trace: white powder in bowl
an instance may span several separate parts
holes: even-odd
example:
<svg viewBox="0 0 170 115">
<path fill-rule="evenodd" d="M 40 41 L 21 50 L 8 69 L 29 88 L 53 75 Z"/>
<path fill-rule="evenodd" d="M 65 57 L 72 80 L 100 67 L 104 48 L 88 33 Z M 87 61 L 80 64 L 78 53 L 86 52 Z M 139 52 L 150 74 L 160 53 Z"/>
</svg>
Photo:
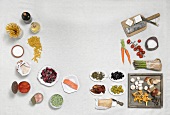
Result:
<svg viewBox="0 0 170 115">
<path fill-rule="evenodd" d="M 20 46 L 17 46 L 13 47 L 13 48 L 12 52 L 14 56 L 19 57 L 23 55 L 24 51 L 22 47 Z"/>
</svg>

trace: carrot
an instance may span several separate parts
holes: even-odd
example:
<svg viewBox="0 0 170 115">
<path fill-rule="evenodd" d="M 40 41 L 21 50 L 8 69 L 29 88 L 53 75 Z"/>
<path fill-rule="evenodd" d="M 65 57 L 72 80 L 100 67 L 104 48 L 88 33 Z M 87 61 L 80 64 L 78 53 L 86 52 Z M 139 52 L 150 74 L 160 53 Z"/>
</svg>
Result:
<svg viewBox="0 0 170 115">
<path fill-rule="evenodd" d="M 125 50 L 124 52 L 125 49 L 122 47 L 121 46 L 121 51 L 122 61 L 124 65 L 124 54 Z"/>
<path fill-rule="evenodd" d="M 128 58 L 129 63 L 131 64 L 131 60 L 130 55 L 127 49 L 125 49 L 125 52 Z"/>
</svg>

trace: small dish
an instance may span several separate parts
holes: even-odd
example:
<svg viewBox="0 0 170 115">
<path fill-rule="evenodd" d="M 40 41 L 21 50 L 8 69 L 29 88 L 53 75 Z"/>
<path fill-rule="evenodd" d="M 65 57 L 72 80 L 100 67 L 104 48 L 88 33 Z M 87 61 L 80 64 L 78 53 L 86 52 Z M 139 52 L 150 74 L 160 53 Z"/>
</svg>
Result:
<svg viewBox="0 0 170 115">
<path fill-rule="evenodd" d="M 16 45 L 12 47 L 11 52 L 12 56 L 16 58 L 19 58 L 23 56 L 24 52 L 24 48 L 23 47 L 19 45 Z"/>
<path fill-rule="evenodd" d="M 31 70 L 30 64 L 29 63 L 22 60 L 21 60 L 17 62 L 17 70 L 19 74 L 20 72 L 21 76 L 25 76 L 29 75 L 29 74 Z"/>
<path fill-rule="evenodd" d="M 95 82 L 100 82 L 104 81 L 107 77 L 105 72 L 101 71 L 94 71 L 90 73 L 90 79 Z M 102 80 L 98 80 L 93 78 L 92 75 L 94 72 L 102 72 L 104 74 L 104 78 Z"/>
<path fill-rule="evenodd" d="M 69 75 L 68 77 L 63 78 L 62 83 L 62 85 L 64 92 L 68 93 L 72 93 L 78 91 L 78 90 L 80 86 L 77 76 L 73 75 Z M 76 84 L 77 84 L 78 87 L 77 90 L 72 88 L 67 85 L 63 83 L 65 79 L 68 79 Z"/>
<path fill-rule="evenodd" d="M 97 83 L 93 85 L 89 88 L 90 93 L 95 96 L 101 96 L 105 94 L 106 93 L 106 89 L 107 89 L 106 85 L 102 83 Z M 96 94 L 91 91 L 91 89 L 92 89 L 94 85 L 104 85 L 105 89 L 105 93 L 100 92 L 102 93 L 99 94 Z"/>
<path fill-rule="evenodd" d="M 61 108 L 62 105 L 64 101 L 63 97 L 59 94 L 55 94 L 53 95 L 52 95 L 49 101 L 51 107 L 55 109 L 57 109 Z M 52 104 L 52 101 L 55 103 L 59 103 L 56 105 Z M 53 99 L 54 100 L 52 100 L 52 99 Z"/>
<path fill-rule="evenodd" d="M 109 92 L 111 95 L 118 96 L 123 95 L 125 91 L 125 86 L 122 84 L 115 83 L 117 84 L 112 84 L 109 88 Z M 120 86 L 121 84 L 123 91 L 124 89 L 123 93 L 115 94 L 111 91 L 112 86 L 113 86 L 116 85 Z"/>
<path fill-rule="evenodd" d="M 38 75 L 37 79 L 38 79 L 40 83 L 48 87 L 50 87 L 56 84 L 59 79 L 59 72 L 57 72 L 57 71 L 53 69 L 53 67 L 49 66 L 45 66 L 39 71 Z M 57 75 L 55 81 L 51 82 L 53 83 L 47 83 L 43 81 L 45 80 L 41 79 L 42 75 L 41 74 L 44 69 L 46 69 L 47 68 L 51 68 L 57 73 Z"/>
<path fill-rule="evenodd" d="M 109 79 L 114 82 L 119 82 L 123 81 L 126 77 L 126 76 L 125 72 L 124 72 L 120 70 L 115 70 L 111 71 L 109 75 Z M 111 78 L 111 73 L 113 73 L 118 72 L 116 71 L 123 73 L 124 77 L 121 79 L 115 80 Z"/>
<path fill-rule="evenodd" d="M 103 110 L 110 109 L 107 107 L 99 106 L 98 103 L 99 100 L 102 99 L 111 99 L 109 98 L 105 98 L 101 97 L 103 98 L 95 98 L 95 108 L 98 110 Z M 118 104 L 116 102 L 112 101 L 112 107 L 114 107 Z"/>
</svg>

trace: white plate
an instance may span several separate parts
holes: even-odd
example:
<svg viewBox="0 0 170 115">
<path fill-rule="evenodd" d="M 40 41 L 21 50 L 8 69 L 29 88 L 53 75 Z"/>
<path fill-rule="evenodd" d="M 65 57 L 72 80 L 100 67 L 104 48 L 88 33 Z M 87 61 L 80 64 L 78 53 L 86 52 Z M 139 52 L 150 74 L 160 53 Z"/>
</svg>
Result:
<svg viewBox="0 0 170 115">
<path fill-rule="evenodd" d="M 80 86 L 77 76 L 73 75 L 69 75 L 68 77 L 63 78 L 62 83 L 63 90 L 67 93 L 71 93 L 76 92 L 79 88 Z M 78 89 L 76 90 L 63 83 L 64 79 L 68 79 L 73 82 L 77 84 L 78 85 Z"/>
<path fill-rule="evenodd" d="M 124 72 L 120 70 L 114 70 L 110 72 L 109 75 L 109 79 L 114 82 L 119 82 L 123 81 L 126 77 L 126 76 L 125 72 Z M 118 71 L 118 72 L 122 72 L 124 76 L 122 79 L 115 80 L 111 78 L 111 73 L 113 72 L 114 73 Z"/>
<path fill-rule="evenodd" d="M 122 84 L 121 84 L 115 83 L 117 84 L 113 84 L 108 88 L 110 89 L 108 89 L 110 94 L 115 96 L 119 96 L 123 94 L 124 94 L 125 90 L 125 86 Z M 119 85 L 117 86 L 122 85 L 122 87 L 124 91 L 123 93 L 115 94 L 112 92 L 111 91 L 112 86 L 114 86 L 115 85 Z"/>
<path fill-rule="evenodd" d="M 90 93 L 95 96 L 101 96 L 105 94 L 107 89 L 106 85 L 101 83 L 95 83 L 97 84 L 93 84 L 89 89 Z M 100 92 L 102 93 L 99 94 L 96 94 L 90 91 L 94 85 L 104 85 L 105 87 L 105 93 Z"/>
<path fill-rule="evenodd" d="M 95 82 L 100 82 L 104 81 L 107 77 L 106 73 L 102 71 L 94 71 L 90 73 L 90 79 Z M 102 80 L 97 80 L 92 78 L 92 73 L 94 73 L 95 72 L 100 72 L 104 73 L 105 76 L 104 77 Z"/>
<path fill-rule="evenodd" d="M 95 108 L 99 110 L 105 110 L 110 108 L 106 107 L 98 106 L 98 100 L 101 99 L 111 99 L 109 98 L 105 98 L 101 97 L 103 98 L 96 98 L 95 100 L 96 104 L 95 102 Z M 112 101 L 112 107 L 115 107 L 117 104 L 115 101 Z M 114 99 L 115 99 L 115 98 L 114 97 Z"/>
<path fill-rule="evenodd" d="M 50 87 L 56 84 L 59 79 L 59 74 L 53 67 L 49 66 L 45 66 L 39 71 L 38 75 L 37 79 L 38 79 L 40 83 L 46 86 Z M 41 72 L 47 67 L 54 69 L 57 74 L 56 80 L 55 81 L 51 83 L 47 83 L 43 81 L 44 80 L 40 78 L 42 77 Z"/>
</svg>

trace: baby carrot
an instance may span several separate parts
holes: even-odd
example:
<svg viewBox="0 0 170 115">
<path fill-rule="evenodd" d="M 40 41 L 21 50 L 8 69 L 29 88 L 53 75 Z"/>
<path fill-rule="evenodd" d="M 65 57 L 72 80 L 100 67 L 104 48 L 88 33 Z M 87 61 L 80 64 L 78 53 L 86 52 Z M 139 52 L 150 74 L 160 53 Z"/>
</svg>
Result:
<svg viewBox="0 0 170 115">
<path fill-rule="evenodd" d="M 122 61 L 124 65 L 124 50 L 125 50 L 122 46 L 121 48 L 121 51 Z"/>
<path fill-rule="evenodd" d="M 128 58 L 129 63 L 131 64 L 131 60 L 130 55 L 127 49 L 125 49 L 125 52 Z"/>
</svg>

